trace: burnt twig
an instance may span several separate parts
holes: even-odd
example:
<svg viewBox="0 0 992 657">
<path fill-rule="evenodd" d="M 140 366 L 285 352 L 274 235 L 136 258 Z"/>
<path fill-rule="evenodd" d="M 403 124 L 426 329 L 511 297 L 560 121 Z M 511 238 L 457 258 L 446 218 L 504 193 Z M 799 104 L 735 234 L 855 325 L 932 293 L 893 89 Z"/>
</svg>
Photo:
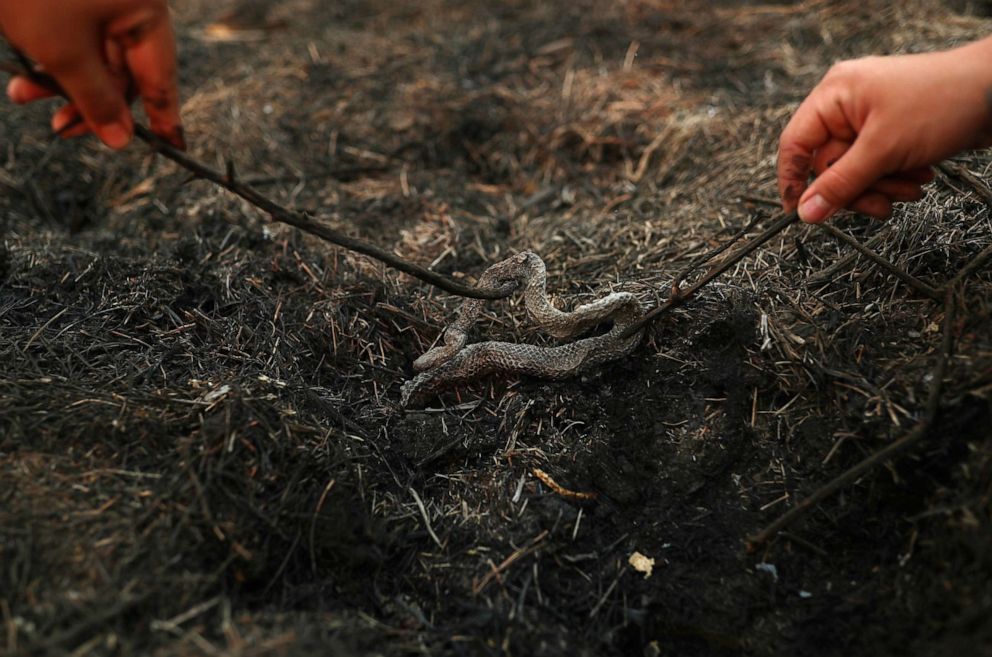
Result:
<svg viewBox="0 0 992 657">
<path fill-rule="evenodd" d="M 348 236 L 315 220 L 305 213 L 289 209 L 273 201 L 252 187 L 241 182 L 235 177 L 212 168 L 170 145 L 142 125 L 135 125 L 135 135 L 150 145 L 155 151 L 196 175 L 230 191 L 269 214 L 272 220 L 293 226 L 344 248 L 376 259 L 391 267 L 408 274 L 452 294 L 471 298 L 492 299 L 505 298 L 517 288 L 513 283 L 495 288 L 479 288 L 467 285 L 399 257 L 374 244 Z"/>
<path fill-rule="evenodd" d="M 967 277 L 988 263 L 989 260 L 992 259 L 992 244 L 984 249 L 959 271 L 948 285 L 948 289 L 954 288 L 958 285 Z"/>
<path fill-rule="evenodd" d="M 885 258 L 865 246 L 861 242 L 829 223 L 822 223 L 819 228 L 839 240 L 850 246 L 857 251 L 894 275 L 909 286 L 924 296 L 939 302 L 944 298 L 941 291 L 928 285 L 919 279 L 913 276 Z"/>
<path fill-rule="evenodd" d="M 199 178 L 208 180 L 240 197 L 267 213 L 273 221 L 293 226 L 343 248 L 371 257 L 387 265 L 452 294 L 471 298 L 494 299 L 507 297 L 516 289 L 515 284 L 510 283 L 494 288 L 479 288 L 465 284 L 404 259 L 374 244 L 348 236 L 315 220 L 305 213 L 287 208 L 270 199 L 252 187 L 238 180 L 234 173 L 233 163 L 229 163 L 227 174 L 206 165 L 169 144 L 142 125 L 135 124 L 135 135 L 148 144 L 158 153 L 183 167 Z M 63 97 L 67 97 L 64 91 L 54 78 L 36 69 L 25 56 L 15 49 L 19 62 L 4 63 L 0 69 L 16 75 L 21 75 Z"/>
<path fill-rule="evenodd" d="M 745 539 L 749 551 L 753 551 L 800 518 L 804 513 L 852 482 L 870 469 L 889 460 L 915 444 L 926 436 L 937 414 L 942 388 L 943 380 L 953 343 L 953 324 L 955 313 L 953 296 L 955 288 L 949 286 L 945 294 L 944 303 L 945 313 L 942 330 L 942 345 L 938 361 L 932 373 L 932 379 L 927 402 L 923 417 L 908 434 L 872 454 L 822 486 L 756 534 L 750 536 Z"/>
<path fill-rule="evenodd" d="M 919 291 L 934 299 L 933 292 L 942 297 L 945 315 L 942 327 L 942 343 L 938 360 L 931 374 L 932 380 L 923 417 L 912 430 L 901 438 L 874 453 L 831 480 L 759 532 L 745 539 L 748 549 L 752 550 L 765 543 L 793 523 L 807 511 L 855 480 L 871 468 L 889 460 L 913 446 L 927 435 L 938 412 L 944 376 L 953 346 L 953 324 L 957 310 L 954 295 L 963 289 L 964 280 L 992 260 L 992 246 L 986 247 L 969 262 L 939 291 L 924 284 L 881 258 L 852 238 L 828 225 L 823 225 L 827 230 L 876 262 L 884 266 Z M 992 191 L 981 181 L 961 167 L 947 163 L 938 166 L 945 175 L 953 175 L 968 183 L 982 198 L 992 205 Z"/>
<path fill-rule="evenodd" d="M 681 283 L 697 268 L 725 251 L 735 244 L 760 221 L 761 215 L 755 215 L 749 222 L 729 239 L 725 243 L 721 244 L 691 261 L 673 280 L 673 290 L 679 290 Z"/>
<path fill-rule="evenodd" d="M 946 176 L 955 177 L 966 183 L 980 196 L 990 205 L 992 205 L 992 190 L 973 174 L 964 167 L 950 162 L 945 162 L 937 165 L 937 169 Z"/>
<path fill-rule="evenodd" d="M 621 335 L 621 339 L 625 339 L 633 335 L 665 313 L 689 299 L 700 289 L 717 277 L 724 273 L 745 257 L 799 219 L 795 212 L 789 213 L 780 212 L 775 215 L 775 222 L 764 231 L 747 242 L 739 249 L 711 269 L 692 285 L 683 290 L 674 285 L 672 292 L 667 300 L 646 313 L 642 318 L 630 326 Z"/>
</svg>

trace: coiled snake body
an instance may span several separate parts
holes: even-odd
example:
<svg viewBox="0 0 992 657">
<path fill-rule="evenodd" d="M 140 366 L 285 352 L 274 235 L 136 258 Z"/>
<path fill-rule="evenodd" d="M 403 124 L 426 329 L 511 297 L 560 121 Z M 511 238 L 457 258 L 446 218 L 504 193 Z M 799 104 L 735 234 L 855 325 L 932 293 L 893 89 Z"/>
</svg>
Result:
<svg viewBox="0 0 992 657">
<path fill-rule="evenodd" d="M 542 259 L 533 252 L 525 251 L 493 265 L 483 273 L 478 282 L 479 286 L 494 287 L 514 281 L 522 291 L 528 313 L 543 328 L 557 338 L 574 337 L 604 322 L 612 321 L 612 328 L 606 333 L 551 347 L 492 341 L 466 345 L 470 329 L 481 311 L 483 301 L 469 298 L 464 302 L 455 321 L 445 329 L 442 345 L 432 348 L 412 364 L 420 374 L 402 386 L 401 402 L 406 407 L 455 384 L 472 381 L 489 374 L 523 374 L 554 380 L 563 379 L 600 364 L 628 355 L 640 341 L 643 330 L 624 338 L 623 331 L 643 316 L 643 308 L 635 296 L 627 292 L 614 293 L 590 303 L 581 305 L 570 312 L 563 312 L 553 306 L 546 296 L 546 267 Z"/>
</svg>

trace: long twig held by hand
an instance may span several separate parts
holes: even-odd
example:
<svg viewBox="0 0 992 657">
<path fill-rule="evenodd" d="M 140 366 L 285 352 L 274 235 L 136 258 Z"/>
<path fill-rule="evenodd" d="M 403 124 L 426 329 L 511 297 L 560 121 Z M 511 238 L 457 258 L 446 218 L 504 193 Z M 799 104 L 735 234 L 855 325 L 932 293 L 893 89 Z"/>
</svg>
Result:
<svg viewBox="0 0 992 657">
<path fill-rule="evenodd" d="M 931 374 L 932 379 L 923 416 L 913 429 L 901 438 L 872 454 L 822 486 L 760 531 L 746 538 L 745 543 L 750 551 L 772 539 L 784 529 L 798 520 L 804 513 L 852 482 L 876 465 L 886 462 L 912 447 L 926 436 L 932 426 L 938 412 L 944 377 L 953 347 L 953 326 L 958 309 L 955 295 L 961 293 L 966 279 L 992 261 L 992 246 L 988 246 L 968 262 L 939 292 L 943 295 L 944 319 L 942 325 L 942 341 L 937 363 Z M 992 207 L 992 191 L 980 180 L 961 167 L 946 163 L 938 166 L 945 175 L 955 175 L 967 183 Z M 860 252 L 872 257 L 866 248 L 858 244 Z M 928 295 L 930 290 L 916 289 Z"/>
<path fill-rule="evenodd" d="M 677 274 L 673 280 L 673 289 L 678 289 L 686 278 L 703 264 L 708 262 L 728 249 L 738 242 L 741 238 L 754 228 L 762 218 L 760 214 L 755 214 L 749 222 L 723 243 L 692 260 L 682 271 Z"/>
<path fill-rule="evenodd" d="M 948 285 L 949 288 L 959 285 L 963 280 L 986 265 L 992 258 L 992 244 L 984 249 L 969 263 L 959 271 Z"/>
<path fill-rule="evenodd" d="M 992 205 L 992 192 L 987 185 L 973 174 L 966 167 L 950 162 L 945 162 L 937 165 L 937 169 L 943 174 L 949 177 L 955 177 L 968 184 L 980 196 L 985 200 L 987 204 Z"/>
<path fill-rule="evenodd" d="M 906 284 L 924 296 L 939 302 L 943 300 L 943 295 L 941 291 L 926 284 L 862 244 L 857 240 L 833 225 L 828 223 L 819 224 L 820 229 L 828 233 L 837 239 L 847 244 L 863 255 L 894 275 Z"/>
<path fill-rule="evenodd" d="M 958 287 L 949 284 L 944 295 L 944 319 L 942 327 L 942 344 L 937 363 L 931 374 L 932 378 L 926 406 L 923 417 L 909 433 L 867 457 L 819 488 L 757 533 L 750 536 L 745 539 L 748 550 L 752 551 L 798 520 L 804 513 L 852 482 L 870 469 L 889 460 L 908 449 L 926 436 L 933 423 L 938 411 L 944 376 L 953 346 L 953 325 L 955 314 L 954 294 Z"/>
<path fill-rule="evenodd" d="M 172 146 L 143 126 L 135 124 L 135 135 L 163 156 L 175 162 L 196 176 L 210 181 L 239 196 L 268 214 L 273 221 L 293 226 L 341 247 L 370 257 L 452 294 L 471 298 L 488 299 L 504 298 L 512 293 L 516 286 L 512 283 L 493 288 L 479 288 L 465 284 L 404 259 L 374 244 L 351 237 L 321 223 L 304 213 L 286 208 L 265 196 L 249 185 L 240 182 L 234 174 L 234 166 L 229 164 L 227 173 L 223 173 L 208 166 Z M 67 97 L 64 91 L 54 78 L 36 69 L 19 51 L 14 50 L 20 61 L 16 63 L 3 63 L 0 69 L 15 75 L 21 75 L 63 97 Z"/>
<path fill-rule="evenodd" d="M 688 288 L 683 289 L 675 288 L 666 301 L 649 311 L 639 320 L 633 324 L 621 335 L 621 340 L 630 337 L 665 313 L 689 299 L 701 288 L 731 268 L 748 255 L 798 220 L 798 216 L 795 212 L 789 213 L 780 212 L 774 215 L 775 221 L 761 233 L 745 243 L 745 244 L 707 272 Z"/>
<path fill-rule="evenodd" d="M 295 211 L 280 205 L 250 186 L 239 181 L 229 166 L 228 173 L 223 173 L 204 164 L 172 146 L 141 125 L 135 125 L 135 135 L 150 145 L 156 152 L 178 164 L 200 178 L 208 180 L 239 196 L 270 215 L 273 220 L 293 226 L 346 249 L 369 256 L 445 291 L 460 296 L 484 299 L 496 299 L 508 296 L 515 288 L 514 284 L 493 288 L 479 288 L 467 285 L 399 257 L 371 243 L 348 236 L 315 220 L 303 212 Z"/>
</svg>

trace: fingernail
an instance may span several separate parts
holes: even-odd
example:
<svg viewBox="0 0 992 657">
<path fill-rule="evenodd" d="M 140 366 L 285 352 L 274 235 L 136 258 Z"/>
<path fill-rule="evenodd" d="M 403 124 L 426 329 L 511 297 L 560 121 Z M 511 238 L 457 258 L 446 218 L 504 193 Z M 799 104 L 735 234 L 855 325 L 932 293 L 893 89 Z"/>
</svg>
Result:
<svg viewBox="0 0 992 657">
<path fill-rule="evenodd" d="M 120 123 L 111 123 L 100 126 L 98 133 L 102 141 L 111 148 L 116 150 L 121 149 L 128 145 L 131 139 L 131 132 L 126 126 Z"/>
<path fill-rule="evenodd" d="M 822 196 L 816 194 L 801 203 L 798 210 L 800 219 L 807 223 L 820 223 L 833 214 L 835 210 Z"/>
<path fill-rule="evenodd" d="M 79 136 L 87 132 L 86 125 L 81 116 L 74 117 L 67 117 L 63 119 L 53 120 L 53 123 L 58 123 L 58 127 L 54 129 L 54 135 L 64 138 Z"/>
<path fill-rule="evenodd" d="M 23 95 L 21 92 L 22 85 L 20 84 L 19 79 L 15 77 L 10 80 L 6 88 L 7 95 L 11 101 L 17 104 L 21 104 L 23 101 Z"/>
<path fill-rule="evenodd" d="M 186 151 L 187 147 L 185 139 L 184 130 L 182 126 L 177 126 L 173 131 L 170 139 L 169 140 L 173 146 L 182 151 Z"/>
<path fill-rule="evenodd" d="M 72 119 L 71 115 L 67 113 L 57 113 L 52 117 L 51 126 L 54 133 L 58 134 L 64 131 Z"/>
<path fill-rule="evenodd" d="M 786 186 L 782 193 L 782 204 L 784 211 L 789 212 L 795 210 L 802 193 L 806 187 L 795 183 L 791 183 Z"/>
</svg>

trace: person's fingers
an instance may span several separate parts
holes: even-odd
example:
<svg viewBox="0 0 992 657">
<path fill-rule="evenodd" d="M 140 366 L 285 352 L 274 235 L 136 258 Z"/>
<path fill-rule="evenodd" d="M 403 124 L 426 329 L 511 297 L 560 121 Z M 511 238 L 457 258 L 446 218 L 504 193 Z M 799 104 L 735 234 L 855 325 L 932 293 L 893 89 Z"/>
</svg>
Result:
<svg viewBox="0 0 992 657">
<path fill-rule="evenodd" d="M 934 171 L 929 167 L 920 167 L 884 177 L 870 187 L 871 189 L 887 195 L 894 201 L 902 201 L 919 200 L 922 196 L 921 185 L 931 182 L 934 177 Z M 835 163 L 849 150 L 851 143 L 832 139 L 816 151 L 813 160 L 813 174 L 818 176 Z M 879 184 L 885 182 L 884 186 Z"/>
<path fill-rule="evenodd" d="M 871 192 L 882 194 L 888 198 L 893 202 L 908 202 L 920 200 L 923 196 L 923 191 L 920 184 L 901 177 L 890 176 L 879 180 L 868 189 Z"/>
<path fill-rule="evenodd" d="M 133 123 L 129 111 L 122 94 L 100 56 L 97 50 L 72 63 L 71 67 L 64 69 L 54 69 L 50 72 L 60 83 L 93 132 L 108 146 L 115 149 L 124 148 L 130 141 Z"/>
<path fill-rule="evenodd" d="M 897 202 L 910 202 L 920 200 L 924 194 L 921 185 L 930 181 L 933 175 L 929 168 L 920 168 L 883 177 L 871 185 L 865 192 L 845 207 L 856 212 L 881 218 L 888 216 L 891 212 L 891 204 Z M 814 171 L 819 175 L 832 166 L 847 149 L 847 145 L 832 140 L 814 155 Z"/>
<path fill-rule="evenodd" d="M 831 166 L 822 172 L 806 190 L 799 201 L 798 208 L 800 218 L 807 223 L 820 223 L 842 208 L 849 206 L 887 172 L 883 150 L 870 127 L 860 134 L 851 147 Z M 875 212 L 867 213 L 877 217 Z"/>
<path fill-rule="evenodd" d="M 919 200 L 923 194 L 920 184 L 930 181 L 932 174 L 927 167 L 884 177 L 869 187 L 868 191 L 883 195 L 891 202 L 906 202 Z M 818 176 L 839 160 L 850 148 L 851 143 L 832 139 L 816 151 L 813 160 L 813 172 Z M 864 201 L 860 197 L 846 207 L 867 214 L 874 214 L 868 210 L 881 209 L 880 201 Z"/>
<path fill-rule="evenodd" d="M 778 189 L 784 210 L 788 212 L 794 211 L 805 188 L 813 165 L 813 156 L 816 150 L 829 139 L 829 134 L 815 109 L 811 98 L 807 98 L 793 116 L 780 136 L 777 163 L 777 175 Z"/>
<path fill-rule="evenodd" d="M 41 85 L 38 84 L 23 76 L 15 76 L 9 82 L 7 86 L 7 94 L 11 101 L 17 104 L 23 104 L 55 95 L 54 92 Z"/>
<path fill-rule="evenodd" d="M 124 96 L 126 104 L 130 106 L 134 99 L 136 94 L 133 81 L 128 70 L 123 46 L 116 40 L 107 37 L 104 42 L 104 59 L 107 69 L 119 91 Z"/>
<path fill-rule="evenodd" d="M 780 136 L 778 155 L 778 187 L 784 210 L 790 211 L 796 208 L 808 187 L 807 181 L 814 164 L 814 155 L 825 145 L 834 140 L 851 143 L 856 135 L 855 128 L 851 126 L 831 85 L 821 83 L 801 104 Z"/>
<path fill-rule="evenodd" d="M 51 121 L 51 126 L 54 132 L 59 133 L 66 129 L 68 124 L 80 118 L 78 110 L 71 103 L 61 106 L 53 115 Z"/>
<path fill-rule="evenodd" d="M 892 209 L 892 201 L 887 195 L 872 191 L 867 191 L 856 199 L 848 206 L 853 211 L 880 219 L 884 219 L 890 216 Z"/>
<path fill-rule="evenodd" d="M 833 139 L 830 140 L 817 149 L 812 160 L 812 171 L 814 175 L 818 176 L 835 163 L 849 150 L 852 144 L 850 142 Z"/>
<path fill-rule="evenodd" d="M 71 104 L 67 104 L 60 108 L 53 116 L 51 121 L 53 132 L 58 136 L 62 138 L 71 138 L 81 136 L 90 133 L 91 131 L 85 120 L 75 107 Z"/>
<path fill-rule="evenodd" d="M 127 67 L 133 78 L 149 119 L 151 130 L 178 148 L 186 149 L 181 124 L 177 83 L 175 42 L 171 24 L 166 10 L 161 13 L 152 13 L 142 17 L 136 23 L 125 23 L 114 28 L 111 34 L 122 44 Z"/>
<path fill-rule="evenodd" d="M 921 185 L 931 182 L 935 177 L 934 171 L 931 167 L 927 166 L 900 172 L 897 176 L 915 182 Z"/>
</svg>

